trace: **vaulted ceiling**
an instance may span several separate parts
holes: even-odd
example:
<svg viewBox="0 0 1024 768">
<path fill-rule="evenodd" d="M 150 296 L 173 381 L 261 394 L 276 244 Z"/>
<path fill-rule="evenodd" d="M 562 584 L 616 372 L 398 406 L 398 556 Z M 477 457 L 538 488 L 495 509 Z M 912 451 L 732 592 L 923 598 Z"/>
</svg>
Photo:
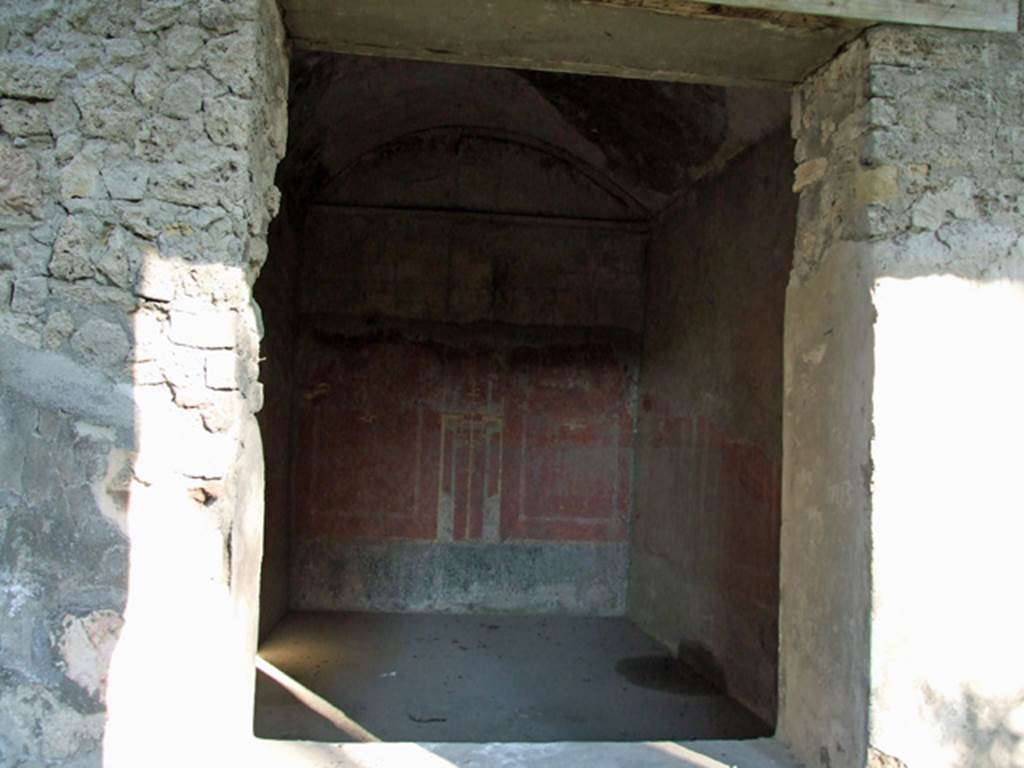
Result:
<svg viewBox="0 0 1024 768">
<path fill-rule="evenodd" d="M 743 148 L 787 124 L 788 95 L 783 92 L 501 69 L 308 52 L 293 57 L 289 153 L 281 169 L 281 186 L 309 201 L 372 205 L 463 209 L 472 208 L 637 220 L 653 215 L 700 178 L 716 171 Z"/>
</svg>

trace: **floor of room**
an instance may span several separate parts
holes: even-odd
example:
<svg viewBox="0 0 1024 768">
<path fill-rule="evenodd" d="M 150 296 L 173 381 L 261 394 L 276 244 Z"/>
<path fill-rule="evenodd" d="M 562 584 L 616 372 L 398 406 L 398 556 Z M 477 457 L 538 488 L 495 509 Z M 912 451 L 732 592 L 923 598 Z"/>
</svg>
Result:
<svg viewBox="0 0 1024 768">
<path fill-rule="evenodd" d="M 770 727 L 670 656 L 663 647 L 624 618 L 303 612 L 287 615 L 261 646 L 254 728 L 258 738 L 344 742 L 373 740 L 423 742 L 530 742 L 743 739 L 770 735 Z"/>
</svg>

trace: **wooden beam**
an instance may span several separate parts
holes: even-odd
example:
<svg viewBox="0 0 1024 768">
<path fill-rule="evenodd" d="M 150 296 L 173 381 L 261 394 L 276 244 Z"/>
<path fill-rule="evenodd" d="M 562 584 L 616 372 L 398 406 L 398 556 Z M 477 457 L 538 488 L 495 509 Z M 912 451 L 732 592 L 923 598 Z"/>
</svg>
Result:
<svg viewBox="0 0 1024 768">
<path fill-rule="evenodd" d="M 672 7 L 644 7 L 645 0 L 618 0 L 590 2 L 579 0 L 299 0 L 280 0 L 288 33 L 297 48 L 455 63 L 731 85 L 787 88 L 832 58 L 842 45 L 855 37 L 866 24 L 817 16 L 712 8 L 706 3 L 677 3 Z"/>
<path fill-rule="evenodd" d="M 666 7 L 677 6 L 684 12 L 687 6 L 697 5 L 714 6 L 825 16 L 874 22 L 883 22 L 994 31 L 1017 31 L 1020 23 L 1020 0 L 713 0 L 697 0 L 682 2 L 675 0 L 610 0 L 617 3 L 643 7 L 649 5 Z"/>
</svg>

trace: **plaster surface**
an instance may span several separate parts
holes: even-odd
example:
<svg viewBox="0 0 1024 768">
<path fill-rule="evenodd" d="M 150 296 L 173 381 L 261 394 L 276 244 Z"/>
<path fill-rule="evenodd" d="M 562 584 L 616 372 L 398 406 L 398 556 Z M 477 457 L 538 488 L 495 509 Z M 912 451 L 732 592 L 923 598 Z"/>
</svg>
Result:
<svg viewBox="0 0 1024 768">
<path fill-rule="evenodd" d="M 783 512 L 780 735 L 808 765 L 1012 766 L 1021 763 L 1024 674 L 1018 650 L 1002 638 L 1020 636 L 1020 615 L 1004 610 L 1020 580 L 1020 559 L 1004 543 L 1019 540 L 1020 489 L 1010 481 L 1006 446 L 1019 438 L 1022 367 L 1016 333 L 1021 315 L 1023 157 L 1019 145 L 1024 109 L 1021 36 L 878 27 L 795 94 L 796 187 L 801 193 L 796 256 L 787 299 L 785 444 Z"/>
<path fill-rule="evenodd" d="M 784 288 L 791 261 L 796 201 L 790 190 L 792 142 L 779 132 L 737 157 L 720 175 L 699 186 L 686 201 L 663 214 L 649 248 L 646 329 L 639 390 L 635 510 L 632 530 L 629 613 L 640 625 L 769 721 L 774 718 L 776 699 L 778 612 L 778 555 L 781 460 L 782 338 Z"/>
</svg>

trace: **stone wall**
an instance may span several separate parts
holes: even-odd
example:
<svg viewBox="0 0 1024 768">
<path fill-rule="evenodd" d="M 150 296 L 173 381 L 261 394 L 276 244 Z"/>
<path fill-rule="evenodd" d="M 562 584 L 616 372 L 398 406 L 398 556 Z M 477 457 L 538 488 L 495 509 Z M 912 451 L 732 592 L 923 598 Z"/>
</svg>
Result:
<svg viewBox="0 0 1024 768">
<path fill-rule="evenodd" d="M 1020 399 L 1024 378 L 1019 331 L 1024 321 L 1024 151 L 1024 37 L 885 27 L 876 29 L 802 86 L 793 98 L 800 211 L 795 262 L 787 299 L 785 445 L 783 505 L 780 735 L 807 765 L 1017 766 L 1024 757 L 1022 670 L 1016 641 L 1021 631 L 1015 585 L 1020 584 L 1021 492 L 1015 461 L 1024 422 Z"/>
<path fill-rule="evenodd" d="M 785 285 L 791 261 L 796 202 L 790 190 L 793 143 L 781 132 L 750 149 L 668 215 L 653 236 L 649 254 L 648 302 L 639 399 L 636 495 L 631 553 L 630 616 L 768 722 L 775 719 L 778 616 L 778 553 L 781 447 L 782 331 Z"/>
<path fill-rule="evenodd" d="M 106 765 L 168 763 L 187 746 L 167 747 L 167 731 L 237 735 L 244 733 L 252 669 L 246 653 L 255 643 L 255 581 L 260 533 L 261 455 L 252 414 L 262 403 L 256 368 L 259 324 L 248 289 L 266 254 L 265 229 L 277 206 L 271 178 L 285 142 L 283 32 L 273 3 L 157 0 L 82 2 L 0 3 L 0 536 L 3 621 L 0 631 L 0 763 L 7 765 L 98 765 L 102 739 Z"/>
</svg>

